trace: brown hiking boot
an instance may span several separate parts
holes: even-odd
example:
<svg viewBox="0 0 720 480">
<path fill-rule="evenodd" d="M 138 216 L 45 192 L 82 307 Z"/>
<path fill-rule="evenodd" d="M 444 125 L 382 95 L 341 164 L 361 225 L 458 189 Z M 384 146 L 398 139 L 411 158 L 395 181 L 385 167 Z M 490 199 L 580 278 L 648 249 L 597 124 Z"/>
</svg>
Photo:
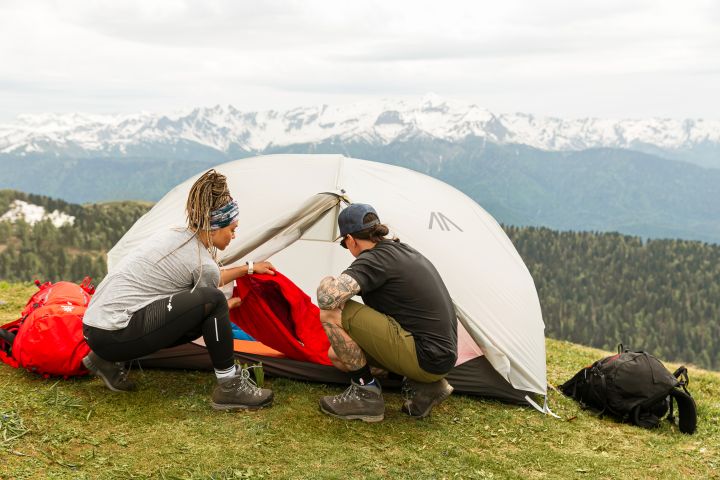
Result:
<svg viewBox="0 0 720 480">
<path fill-rule="evenodd" d="M 338 395 L 322 397 L 319 402 L 321 411 L 331 416 L 348 420 L 361 420 L 367 422 L 378 422 L 383 420 L 384 416 L 384 401 L 379 383 L 375 380 L 375 384 L 362 386 L 356 383 L 351 381 L 351 385 L 342 393 Z"/>
<path fill-rule="evenodd" d="M 424 418 L 428 416 L 434 406 L 438 405 L 448 398 L 453 391 L 453 387 L 444 378 L 435 382 L 429 383 L 423 383 L 405 378 L 402 386 L 402 390 L 405 401 L 401 411 L 415 418 Z"/>
<path fill-rule="evenodd" d="M 274 395 L 271 389 L 258 388 L 254 381 L 250 379 L 250 371 L 246 368 L 237 367 L 236 373 L 234 376 L 224 379 L 220 379 L 212 394 L 212 408 L 219 410 L 233 410 L 237 409 L 246 410 L 255 410 L 272 405 Z"/>
<path fill-rule="evenodd" d="M 105 384 L 111 391 L 122 392 L 135 390 L 136 384 L 127 378 L 128 373 L 125 369 L 123 363 L 119 362 L 112 362 L 103 359 L 91 351 L 88 355 L 83 358 L 82 363 L 89 371 L 102 379 Z"/>
</svg>

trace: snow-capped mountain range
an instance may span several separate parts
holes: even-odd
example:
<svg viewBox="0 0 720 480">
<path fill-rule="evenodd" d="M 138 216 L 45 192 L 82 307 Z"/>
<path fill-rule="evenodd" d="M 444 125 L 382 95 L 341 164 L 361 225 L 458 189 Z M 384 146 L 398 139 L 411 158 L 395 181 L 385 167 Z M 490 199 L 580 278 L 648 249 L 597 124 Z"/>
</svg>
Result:
<svg viewBox="0 0 720 480">
<path fill-rule="evenodd" d="M 434 95 L 427 95 L 416 100 L 381 100 L 342 106 L 318 106 L 297 108 L 286 111 L 243 112 L 231 106 L 217 106 L 170 114 L 143 113 L 126 115 L 52 114 L 20 115 L 15 122 L 0 124 L 0 153 L 23 156 L 32 153 L 63 155 L 124 155 L 131 146 L 191 142 L 223 152 L 263 152 L 269 148 L 297 144 L 310 144 L 332 139 L 340 141 L 360 141 L 381 145 L 420 136 L 455 142 L 473 135 L 498 144 L 521 144 L 549 151 L 572 151 L 600 147 L 647 150 L 651 148 L 669 151 L 689 150 L 699 146 L 720 147 L 720 120 L 681 119 L 565 119 L 535 116 L 523 113 L 497 114 L 475 105 L 447 100 Z"/>
</svg>

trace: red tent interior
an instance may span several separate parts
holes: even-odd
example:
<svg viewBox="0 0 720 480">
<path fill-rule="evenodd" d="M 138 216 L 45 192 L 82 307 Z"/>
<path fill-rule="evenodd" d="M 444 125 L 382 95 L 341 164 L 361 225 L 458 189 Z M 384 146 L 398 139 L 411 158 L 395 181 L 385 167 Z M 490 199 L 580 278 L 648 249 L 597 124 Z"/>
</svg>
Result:
<svg viewBox="0 0 720 480">
<path fill-rule="evenodd" d="M 319 319 L 319 309 L 304 292 L 285 276 L 278 272 L 274 275 L 260 275 L 244 276 L 237 280 L 233 295 L 242 298 L 241 306 L 230 311 L 230 320 L 237 325 L 259 342 L 291 359 L 326 365 L 332 365 L 327 355 L 330 345 Z M 242 345 L 254 349 L 260 346 Z M 244 342 L 250 344 L 254 342 Z"/>
</svg>

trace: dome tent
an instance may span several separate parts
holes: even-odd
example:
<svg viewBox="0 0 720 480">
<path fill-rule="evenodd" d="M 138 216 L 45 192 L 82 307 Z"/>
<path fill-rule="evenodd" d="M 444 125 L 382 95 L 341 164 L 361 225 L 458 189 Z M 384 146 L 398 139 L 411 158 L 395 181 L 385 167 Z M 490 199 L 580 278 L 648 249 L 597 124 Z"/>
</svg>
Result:
<svg viewBox="0 0 720 480">
<path fill-rule="evenodd" d="M 338 275 L 353 261 L 352 255 L 334 242 L 338 236 L 337 217 L 344 204 L 351 201 L 372 204 L 392 233 L 424 254 L 437 268 L 450 292 L 458 317 L 459 357 L 455 368 L 448 378 L 459 392 L 475 393 L 512 401 L 532 401 L 526 394 L 547 395 L 544 328 L 539 301 L 532 277 L 512 244 L 498 223 L 469 197 L 440 181 L 408 169 L 336 155 L 269 155 L 228 162 L 214 168 L 227 177 L 230 191 L 241 207 L 236 238 L 219 256 L 224 265 L 270 259 L 276 267 L 313 298 L 319 281 L 326 275 Z M 107 255 L 109 269 L 152 233 L 167 227 L 185 225 L 185 204 L 188 192 L 199 174 L 174 188 L 131 228 Z M 319 381 L 345 381 L 346 377 L 334 368 L 285 359 L 278 355 L 244 351 L 247 343 L 236 341 L 236 355 L 248 359 L 262 358 L 268 373 Z M 145 358 L 142 364 L 170 367 L 210 366 L 200 340 L 197 345 L 179 347 Z"/>
</svg>

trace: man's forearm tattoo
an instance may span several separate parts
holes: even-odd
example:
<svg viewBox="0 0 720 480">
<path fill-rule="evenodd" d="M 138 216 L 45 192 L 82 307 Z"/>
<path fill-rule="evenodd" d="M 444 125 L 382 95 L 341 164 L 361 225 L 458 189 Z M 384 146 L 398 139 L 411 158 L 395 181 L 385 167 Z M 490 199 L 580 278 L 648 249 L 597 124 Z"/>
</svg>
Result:
<svg viewBox="0 0 720 480">
<path fill-rule="evenodd" d="M 360 348 L 341 327 L 330 322 L 323 322 L 323 326 L 334 351 L 340 360 L 352 371 L 361 369 L 366 363 L 366 359 L 364 353 Z"/>
<path fill-rule="evenodd" d="M 349 299 L 360 292 L 360 286 L 353 278 L 346 274 L 342 274 L 338 277 L 325 277 L 321 282 L 318 288 L 317 293 L 318 304 L 321 309 L 326 310 L 332 310 L 340 307 Z"/>
</svg>

